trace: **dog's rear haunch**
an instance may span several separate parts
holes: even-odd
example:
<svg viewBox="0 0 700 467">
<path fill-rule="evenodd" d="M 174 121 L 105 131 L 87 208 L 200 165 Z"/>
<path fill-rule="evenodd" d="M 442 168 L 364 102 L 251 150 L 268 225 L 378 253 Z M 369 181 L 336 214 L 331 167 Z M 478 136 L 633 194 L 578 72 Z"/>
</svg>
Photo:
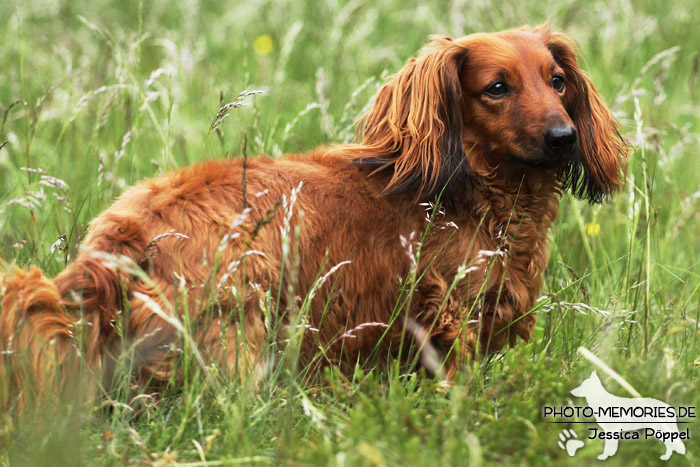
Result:
<svg viewBox="0 0 700 467">
<path fill-rule="evenodd" d="M 300 366 L 338 365 L 346 369 L 363 362 L 410 355 L 411 342 L 430 342 L 445 352 L 448 377 L 469 357 L 529 338 L 537 317 L 530 311 L 541 291 L 548 254 L 547 232 L 557 217 L 561 193 L 566 190 L 591 202 L 600 202 L 623 185 L 627 151 L 615 120 L 586 75 L 578 68 L 574 43 L 566 35 L 538 27 L 453 39 L 436 35 L 418 57 L 412 59 L 380 89 L 372 108 L 360 119 L 357 144 L 329 147 L 276 160 L 261 157 L 248 160 L 245 171 L 240 160 L 213 160 L 147 180 L 129 191 L 93 222 L 77 259 L 52 281 L 36 269 L 7 271 L 4 276 L 0 340 L 4 390 L 12 397 L 30 379 L 40 388 L 71 379 L 80 366 L 106 374 L 127 348 L 136 381 L 146 384 L 178 377 L 178 348 L 184 335 L 177 323 L 189 322 L 186 332 L 201 359 L 235 373 L 258 366 L 267 341 L 284 341 L 301 326 Z"/>
</svg>

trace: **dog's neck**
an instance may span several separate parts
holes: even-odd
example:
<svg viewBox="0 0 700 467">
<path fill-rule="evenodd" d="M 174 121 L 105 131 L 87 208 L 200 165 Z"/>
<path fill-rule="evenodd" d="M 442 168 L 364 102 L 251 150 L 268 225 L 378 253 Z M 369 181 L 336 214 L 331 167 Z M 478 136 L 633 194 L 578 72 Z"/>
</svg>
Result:
<svg viewBox="0 0 700 467">
<path fill-rule="evenodd" d="M 510 225 L 509 231 L 520 228 L 533 229 L 539 237 L 546 237 L 546 233 L 558 216 L 559 204 L 561 196 L 561 180 L 556 170 L 536 170 L 531 168 L 500 165 L 492 166 L 484 162 L 485 158 L 478 158 L 470 163 L 470 169 L 477 181 L 474 199 L 475 206 L 473 213 L 477 219 L 485 219 L 499 228 Z"/>
</svg>

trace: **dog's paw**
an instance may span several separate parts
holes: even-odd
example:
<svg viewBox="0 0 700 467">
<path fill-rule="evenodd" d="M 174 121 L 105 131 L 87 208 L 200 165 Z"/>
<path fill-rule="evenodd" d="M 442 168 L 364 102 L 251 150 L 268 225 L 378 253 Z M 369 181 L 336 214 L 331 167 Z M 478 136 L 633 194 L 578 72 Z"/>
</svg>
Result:
<svg viewBox="0 0 700 467">
<path fill-rule="evenodd" d="M 584 442 L 574 438 L 578 437 L 573 429 L 564 429 L 559 435 L 560 441 L 558 441 L 558 445 L 561 449 L 566 451 L 569 456 L 574 456 L 578 449 L 584 446 Z"/>
</svg>

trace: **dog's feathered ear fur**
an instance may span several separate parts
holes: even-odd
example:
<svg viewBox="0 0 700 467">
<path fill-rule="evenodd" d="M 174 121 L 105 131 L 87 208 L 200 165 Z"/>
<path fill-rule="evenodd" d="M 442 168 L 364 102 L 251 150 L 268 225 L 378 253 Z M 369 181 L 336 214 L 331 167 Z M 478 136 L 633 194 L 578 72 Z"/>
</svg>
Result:
<svg viewBox="0 0 700 467">
<path fill-rule="evenodd" d="M 576 58 L 577 47 L 573 40 L 563 33 L 552 32 L 545 26 L 536 31 L 543 35 L 543 39 L 558 64 L 564 69 L 566 88 L 564 104 L 577 129 L 580 155 L 580 160 L 566 168 L 564 188 L 570 190 L 575 196 L 593 203 L 598 203 L 620 188 L 624 183 L 628 155 L 626 143 L 620 133 L 616 119 L 605 105 L 589 78 L 579 69 Z"/>
<path fill-rule="evenodd" d="M 381 88 L 371 109 L 361 117 L 358 127 L 359 144 L 353 146 L 351 150 L 357 156 L 353 163 L 393 171 L 392 177 L 385 189 L 385 193 L 398 193 L 415 192 L 420 200 L 433 200 L 437 198 L 446 206 L 462 204 L 469 195 L 471 179 L 462 145 L 462 126 L 463 92 L 460 82 L 460 69 L 468 50 L 445 36 L 431 36 L 432 41 L 418 58 L 413 58 Z"/>
</svg>

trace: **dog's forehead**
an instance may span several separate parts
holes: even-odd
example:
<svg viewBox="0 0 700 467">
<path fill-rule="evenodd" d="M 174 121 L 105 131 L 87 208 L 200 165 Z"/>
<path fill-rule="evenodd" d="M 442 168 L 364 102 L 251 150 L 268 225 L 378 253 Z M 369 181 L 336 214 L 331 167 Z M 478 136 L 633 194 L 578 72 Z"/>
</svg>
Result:
<svg viewBox="0 0 700 467">
<path fill-rule="evenodd" d="M 504 71 L 517 75 L 527 72 L 540 70 L 545 71 L 550 70 L 555 63 L 554 59 L 541 34 L 525 31 L 514 30 L 495 33 L 483 33 L 467 36 L 459 40 L 459 44 L 467 48 L 468 52 L 466 66 L 474 71 L 489 75 L 498 74 Z"/>
</svg>

